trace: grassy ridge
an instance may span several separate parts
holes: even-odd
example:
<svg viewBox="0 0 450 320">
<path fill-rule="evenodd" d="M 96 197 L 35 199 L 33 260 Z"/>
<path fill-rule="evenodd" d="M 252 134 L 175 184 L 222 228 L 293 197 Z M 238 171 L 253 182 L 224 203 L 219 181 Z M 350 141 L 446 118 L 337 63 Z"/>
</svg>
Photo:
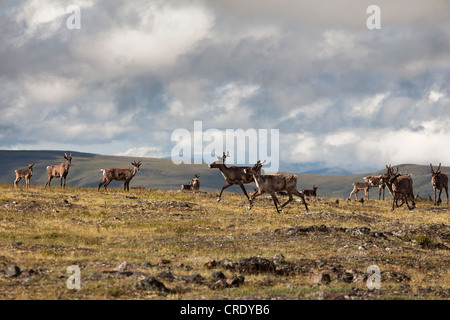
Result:
<svg viewBox="0 0 450 320">
<path fill-rule="evenodd" d="M 195 172 L 200 173 L 201 189 L 210 191 L 219 190 L 225 183 L 223 177 L 217 169 L 209 169 L 207 164 L 197 165 L 174 165 L 170 159 L 143 158 L 131 157 L 109 156 L 67 151 L 0 151 L 0 184 L 12 184 L 15 178 L 14 169 L 26 168 L 28 163 L 35 163 L 33 176 L 31 181 L 32 185 L 44 185 L 47 178 L 46 173 L 46 166 L 64 162 L 64 152 L 72 153 L 73 157 L 72 164 L 67 180 L 67 185 L 82 187 L 97 187 L 102 178 L 100 169 L 109 167 L 130 168 L 132 161 L 137 160 L 142 162 L 141 169 L 129 186 L 134 187 L 140 186 L 148 188 L 155 188 L 173 190 L 178 190 L 180 185 L 190 182 Z M 341 198 L 347 198 L 352 188 L 353 182 L 362 181 L 364 176 L 369 175 L 369 174 L 336 175 L 299 174 L 298 189 L 310 189 L 314 184 L 319 186 L 318 193 L 322 196 Z M 408 165 L 400 165 L 400 172 L 413 174 L 414 192 L 423 197 L 431 195 L 433 191 L 430 182 L 431 178 L 429 166 L 406 164 Z M 378 189 L 371 189 L 370 198 L 378 198 Z M 232 186 L 226 191 L 240 192 L 239 187 Z M 56 187 L 60 183 L 58 179 L 54 179 L 51 184 Z M 121 182 L 112 182 L 111 186 L 123 186 Z M 254 189 L 255 185 L 251 184 L 247 186 L 248 190 Z M 383 174 L 384 169 L 371 174 Z M 443 167 L 442 172 L 448 172 L 448 168 Z M 387 190 L 385 194 L 389 197 Z"/>
</svg>

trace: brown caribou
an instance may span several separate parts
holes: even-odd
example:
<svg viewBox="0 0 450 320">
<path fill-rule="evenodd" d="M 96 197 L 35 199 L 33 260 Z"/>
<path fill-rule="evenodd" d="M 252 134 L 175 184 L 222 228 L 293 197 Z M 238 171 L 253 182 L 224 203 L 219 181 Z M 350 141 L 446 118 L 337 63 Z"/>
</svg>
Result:
<svg viewBox="0 0 450 320">
<path fill-rule="evenodd" d="M 198 174 L 196 172 L 194 177 L 189 184 L 185 185 L 181 185 L 181 190 L 183 191 L 187 190 L 191 190 L 194 192 L 198 191 L 200 187 L 199 177 L 200 175 Z"/>
<path fill-rule="evenodd" d="M 385 189 L 386 185 L 383 179 L 383 177 L 382 175 L 378 175 L 376 176 L 370 176 L 364 177 L 364 182 L 365 182 L 369 183 L 370 187 L 378 187 L 379 189 L 379 200 L 381 200 L 381 192 L 383 196 L 383 200 L 385 200 Z"/>
<path fill-rule="evenodd" d="M 16 178 L 14 182 L 14 187 L 17 187 L 18 182 L 23 178 L 25 178 L 26 182 L 26 188 L 29 188 L 30 186 L 30 180 L 32 176 L 33 172 L 33 168 L 34 164 L 28 164 L 28 169 L 15 170 Z"/>
<path fill-rule="evenodd" d="M 240 186 L 247 199 L 250 199 L 244 186 L 246 184 L 254 182 L 254 179 L 252 175 L 244 172 L 245 169 L 248 169 L 252 167 L 225 166 L 225 162 L 226 158 L 230 156 L 228 151 L 226 155 L 224 151 L 222 157 L 219 156 L 217 161 L 213 163 L 209 164 L 209 168 L 218 168 L 226 181 L 226 185 L 222 187 L 221 191 L 217 199 L 217 202 L 220 202 L 223 191 L 229 187 L 236 184 Z"/>
<path fill-rule="evenodd" d="M 441 166 L 441 162 L 438 168 L 435 172 L 431 163 L 430 166 L 432 177 L 431 182 L 433 187 L 434 193 L 434 205 L 437 206 L 442 202 L 441 197 L 442 189 L 445 189 L 447 200 L 447 205 L 449 204 L 448 189 L 448 176 L 440 171 Z M 438 200 L 437 198 L 437 190 L 439 190 Z"/>
<path fill-rule="evenodd" d="M 265 162 L 258 161 L 255 165 L 250 168 L 244 170 L 246 174 L 250 174 L 253 176 L 258 189 L 256 192 L 253 192 L 249 200 L 248 211 L 252 208 L 254 199 L 262 194 L 267 193 L 271 195 L 276 209 L 278 213 L 289 203 L 293 200 L 293 194 L 299 196 L 302 200 L 307 212 L 308 208 L 304 195 L 297 190 L 297 176 L 288 174 L 283 174 L 261 175 L 261 171 L 262 167 Z M 287 191 L 289 198 L 282 206 L 276 196 L 276 192 Z"/>
<path fill-rule="evenodd" d="M 65 153 L 64 159 L 66 159 L 66 163 L 63 163 L 59 165 L 48 166 L 47 169 L 47 174 L 48 178 L 45 185 L 45 189 L 47 185 L 50 187 L 51 180 L 56 177 L 59 177 L 61 182 L 61 188 L 65 189 L 66 179 L 67 176 L 69 171 L 69 166 L 70 168 L 72 158 L 72 154 L 69 155 L 69 156 Z"/>
<path fill-rule="evenodd" d="M 398 174 L 399 170 L 398 166 L 395 174 L 392 166 L 386 166 L 387 171 L 383 178 L 389 190 L 393 197 L 393 201 L 391 210 L 395 210 L 395 206 L 400 207 L 406 202 L 409 210 L 413 210 L 415 207 L 415 198 L 413 190 L 413 181 L 411 175 L 407 174 L 403 175 L 399 173 Z M 402 198 L 402 203 L 398 206 L 398 200 Z M 408 198 L 411 200 L 412 204 L 411 207 L 408 202 Z"/>
<path fill-rule="evenodd" d="M 141 165 L 141 161 L 137 162 L 133 161 L 131 164 L 133 165 L 133 168 L 116 168 L 100 169 L 103 173 L 103 178 L 102 182 L 98 185 L 98 192 L 102 184 L 107 192 L 107 187 L 111 181 L 115 180 L 116 181 L 124 181 L 124 191 L 129 191 L 129 184 L 131 180 L 136 174 L 138 172 Z"/>
<path fill-rule="evenodd" d="M 317 192 L 318 186 L 315 185 L 314 184 L 312 189 L 305 189 L 301 190 L 301 193 L 305 194 L 303 195 L 307 197 L 312 197 L 316 198 L 317 196 Z"/>
</svg>

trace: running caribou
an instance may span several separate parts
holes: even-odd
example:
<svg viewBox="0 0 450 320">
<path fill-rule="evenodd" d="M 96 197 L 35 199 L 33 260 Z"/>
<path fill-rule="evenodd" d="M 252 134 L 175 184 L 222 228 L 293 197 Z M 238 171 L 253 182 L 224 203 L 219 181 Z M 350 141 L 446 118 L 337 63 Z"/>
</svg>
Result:
<svg viewBox="0 0 450 320">
<path fill-rule="evenodd" d="M 226 155 L 224 151 L 223 154 L 224 155 L 217 157 L 219 159 L 213 163 L 209 164 L 209 168 L 218 168 L 226 181 L 226 185 L 222 187 L 221 191 L 217 199 L 217 202 L 220 202 L 223 191 L 229 187 L 236 184 L 240 186 L 247 199 L 250 199 L 244 186 L 246 184 L 254 182 L 253 175 L 243 172 L 251 167 L 242 167 L 232 166 L 226 167 L 225 162 L 226 158 L 230 156 L 228 151 Z"/>
<path fill-rule="evenodd" d="M 45 189 L 47 185 L 50 187 L 51 180 L 56 177 L 59 177 L 61 182 L 61 188 L 65 189 L 66 179 L 67 176 L 69 171 L 69 166 L 70 168 L 72 158 L 72 154 L 69 156 L 65 153 L 64 159 L 66 159 L 66 163 L 63 163 L 59 165 L 47 166 L 47 174 L 48 178 L 45 185 Z"/>
<path fill-rule="evenodd" d="M 107 187 L 111 181 L 115 180 L 118 181 L 124 181 L 124 191 L 129 191 L 129 183 L 139 170 L 141 163 L 140 161 L 138 162 L 133 161 L 131 164 L 133 165 L 133 168 L 116 168 L 100 169 L 103 173 L 103 178 L 102 182 L 98 185 L 98 192 L 102 184 L 107 192 Z"/>
<path fill-rule="evenodd" d="M 400 207 L 406 202 L 409 210 L 414 210 L 415 206 L 413 187 L 413 181 L 411 175 L 407 174 L 400 174 L 398 166 L 394 174 L 394 169 L 390 166 L 386 166 L 387 170 L 386 174 L 383 176 L 383 180 L 385 181 L 388 188 L 393 197 L 392 212 L 395 208 L 395 206 Z M 398 206 L 398 201 L 401 197 L 402 203 Z M 412 204 L 411 207 L 408 202 L 408 198 L 411 200 Z"/>
<path fill-rule="evenodd" d="M 288 174 L 261 175 L 261 170 L 265 160 L 262 164 L 260 160 L 253 166 L 244 170 L 244 172 L 253 176 L 258 189 L 256 192 L 253 192 L 249 200 L 248 211 L 252 208 L 254 199 L 262 194 L 267 193 L 271 195 L 276 209 L 278 213 L 289 203 L 293 200 L 293 194 L 299 196 L 302 200 L 307 212 L 309 210 L 303 194 L 297 190 L 297 176 Z M 289 198 L 282 206 L 276 196 L 276 192 L 287 191 Z"/>
<path fill-rule="evenodd" d="M 440 171 L 441 167 L 441 163 L 440 163 L 438 168 L 435 172 L 431 163 L 430 166 L 432 177 L 431 182 L 433 187 L 434 193 L 434 205 L 437 206 L 442 202 L 441 197 L 442 189 L 445 189 L 446 194 L 447 198 L 447 205 L 449 204 L 448 189 L 448 176 Z M 439 195 L 437 200 L 437 198 L 437 190 L 439 190 Z"/>
</svg>

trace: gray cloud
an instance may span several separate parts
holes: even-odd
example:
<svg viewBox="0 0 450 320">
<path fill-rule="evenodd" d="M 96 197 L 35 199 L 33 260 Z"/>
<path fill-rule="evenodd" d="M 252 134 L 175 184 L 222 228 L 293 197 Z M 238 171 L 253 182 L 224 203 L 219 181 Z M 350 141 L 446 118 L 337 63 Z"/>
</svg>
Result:
<svg viewBox="0 0 450 320">
<path fill-rule="evenodd" d="M 204 129 L 280 128 L 281 156 L 286 163 L 317 162 L 327 166 L 338 166 L 357 171 L 383 167 L 384 162 L 427 162 L 430 152 L 426 141 L 443 141 L 450 137 L 449 81 L 450 77 L 450 2 L 442 0 L 428 1 L 377 1 L 381 9 L 382 29 L 373 31 L 366 28 L 368 1 L 233 1 L 101 1 L 82 0 L 70 2 L 81 7 L 82 30 L 68 30 L 65 24 L 68 16 L 64 1 L 37 1 L 1 2 L 0 67 L 0 147 L 37 149 L 58 146 L 70 146 L 79 151 L 99 150 L 108 154 L 169 155 L 173 146 L 169 136 L 175 128 L 193 129 L 193 121 L 202 120 Z M 444 162 L 449 155 L 442 149 L 429 160 Z M 410 139 L 414 139 L 416 148 L 410 148 Z"/>
</svg>

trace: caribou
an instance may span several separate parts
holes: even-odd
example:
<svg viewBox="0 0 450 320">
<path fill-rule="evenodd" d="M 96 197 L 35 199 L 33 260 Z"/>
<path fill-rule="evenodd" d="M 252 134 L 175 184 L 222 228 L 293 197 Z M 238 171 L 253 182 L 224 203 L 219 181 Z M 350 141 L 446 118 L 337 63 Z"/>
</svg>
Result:
<svg viewBox="0 0 450 320">
<path fill-rule="evenodd" d="M 293 200 L 293 194 L 299 196 L 302 200 L 307 212 L 308 208 L 304 195 L 297 190 L 297 176 L 288 174 L 261 175 L 261 170 L 265 160 L 262 164 L 259 159 L 258 162 L 253 166 L 244 170 L 245 173 L 252 175 L 258 189 L 256 192 L 253 192 L 249 200 L 248 211 L 252 208 L 254 199 L 262 194 L 267 193 L 271 195 L 276 209 L 278 213 L 289 203 Z M 288 193 L 289 199 L 282 205 L 281 205 L 275 193 L 285 191 Z"/>
<path fill-rule="evenodd" d="M 251 167 L 226 166 L 225 163 L 226 158 L 230 156 L 228 151 L 226 155 L 224 151 L 223 154 L 224 155 L 217 157 L 219 159 L 213 163 L 209 164 L 209 168 L 218 168 L 226 181 L 226 185 L 222 187 L 221 191 L 217 199 L 217 202 L 220 202 L 223 191 L 229 187 L 236 184 L 240 186 L 247 199 L 250 199 L 244 186 L 246 184 L 254 182 L 254 179 L 252 175 L 248 173 L 244 173 L 245 169 L 249 169 Z"/>
<path fill-rule="evenodd" d="M 369 198 L 369 190 L 371 186 L 370 185 L 368 182 L 357 182 L 353 183 L 353 189 L 350 194 L 348 198 L 348 200 L 351 200 L 351 196 L 354 194 L 355 195 L 355 199 L 358 200 L 357 193 L 362 190 L 366 191 L 365 192 L 365 198 L 366 196 L 368 200 Z"/>
<path fill-rule="evenodd" d="M 437 206 L 442 202 L 441 197 L 442 189 L 445 189 L 447 200 L 447 205 L 449 204 L 448 189 L 448 176 L 440 171 L 441 167 L 441 163 L 440 163 L 438 168 L 435 172 L 431 163 L 430 166 L 432 177 L 431 182 L 433 187 L 434 193 L 434 205 Z M 437 198 L 437 190 L 439 190 L 438 200 Z"/>
<path fill-rule="evenodd" d="M 107 191 L 107 187 L 111 181 L 115 180 L 118 181 L 124 181 L 124 191 L 129 191 L 129 184 L 131 180 L 136 174 L 138 172 L 141 165 L 141 161 L 137 162 L 133 161 L 131 164 L 133 165 L 133 168 L 116 168 L 100 169 L 103 173 L 103 178 L 98 187 L 98 192 L 103 184 L 105 191 Z"/>
<path fill-rule="evenodd" d="M 70 168 L 72 158 L 72 154 L 69 155 L 69 156 L 65 153 L 64 159 L 66 159 L 66 163 L 63 163 L 59 165 L 47 166 L 47 174 L 48 178 L 45 185 L 45 189 L 47 185 L 50 187 L 51 180 L 56 177 L 60 177 L 61 184 L 61 188 L 65 189 L 66 179 L 67 176 L 69 171 L 69 166 Z"/>
<path fill-rule="evenodd" d="M 200 175 L 196 173 L 194 177 L 189 184 L 185 185 L 186 184 L 181 185 L 181 191 L 184 191 L 191 190 L 194 192 L 198 191 L 200 187 L 200 184 L 199 179 Z"/>
<path fill-rule="evenodd" d="M 25 178 L 26 184 L 26 188 L 29 188 L 30 186 L 30 180 L 32 176 L 33 172 L 33 168 L 34 164 L 28 164 L 28 169 L 15 170 L 16 178 L 14 182 L 14 187 L 17 187 L 18 182 L 23 178 Z"/>
<path fill-rule="evenodd" d="M 383 195 L 383 202 L 385 199 L 385 189 L 386 185 L 383 179 L 383 176 L 381 175 L 377 175 L 379 176 L 370 176 L 364 177 L 364 182 L 365 182 L 369 183 L 370 187 L 378 187 L 379 189 L 379 200 L 381 200 L 381 192 Z"/>
<path fill-rule="evenodd" d="M 389 190 L 393 197 L 393 201 L 391 210 L 394 211 L 395 210 L 395 206 L 400 207 L 406 202 L 407 206 L 409 210 L 413 210 L 415 207 L 415 198 L 413 190 L 413 181 L 411 175 L 407 174 L 403 175 L 399 173 L 398 174 L 399 170 L 398 166 L 395 174 L 392 166 L 386 166 L 387 171 L 383 178 Z M 398 201 L 401 197 L 402 203 L 398 206 Z M 409 197 L 413 205 L 410 206 L 408 202 Z"/>
<path fill-rule="evenodd" d="M 314 184 L 312 189 L 305 189 L 301 190 L 301 193 L 305 194 L 303 195 L 307 197 L 312 197 L 316 198 L 317 196 L 317 192 L 318 186 L 315 185 Z"/>
</svg>

